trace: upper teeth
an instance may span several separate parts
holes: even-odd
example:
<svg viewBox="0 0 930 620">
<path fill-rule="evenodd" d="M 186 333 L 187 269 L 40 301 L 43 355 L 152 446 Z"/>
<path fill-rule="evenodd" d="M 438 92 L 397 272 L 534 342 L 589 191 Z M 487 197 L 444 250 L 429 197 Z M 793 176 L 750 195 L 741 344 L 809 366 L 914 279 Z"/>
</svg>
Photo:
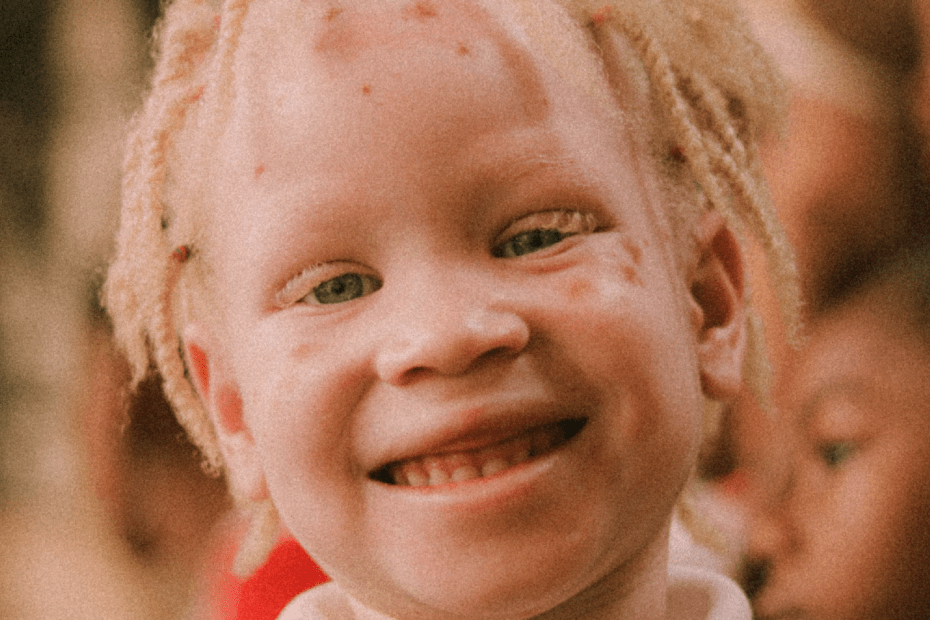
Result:
<svg viewBox="0 0 930 620">
<path fill-rule="evenodd" d="M 557 425 L 548 425 L 534 430 L 514 438 L 489 447 L 474 451 L 429 456 L 415 459 L 392 465 L 389 469 L 390 481 L 397 485 L 418 487 L 443 485 L 452 482 L 460 482 L 493 475 L 550 450 L 565 438 L 565 432 Z"/>
</svg>

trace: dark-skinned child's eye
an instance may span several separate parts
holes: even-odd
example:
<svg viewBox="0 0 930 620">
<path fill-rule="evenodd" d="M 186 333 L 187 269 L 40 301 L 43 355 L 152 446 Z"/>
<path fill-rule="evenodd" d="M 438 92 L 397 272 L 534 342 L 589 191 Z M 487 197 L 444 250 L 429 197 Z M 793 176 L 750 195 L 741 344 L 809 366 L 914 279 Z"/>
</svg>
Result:
<svg viewBox="0 0 930 620">
<path fill-rule="evenodd" d="M 856 447 L 851 442 L 841 441 L 836 442 L 830 442 L 822 445 L 819 449 L 820 456 L 827 465 L 832 468 L 838 467 L 847 461 L 856 452 Z"/>
</svg>

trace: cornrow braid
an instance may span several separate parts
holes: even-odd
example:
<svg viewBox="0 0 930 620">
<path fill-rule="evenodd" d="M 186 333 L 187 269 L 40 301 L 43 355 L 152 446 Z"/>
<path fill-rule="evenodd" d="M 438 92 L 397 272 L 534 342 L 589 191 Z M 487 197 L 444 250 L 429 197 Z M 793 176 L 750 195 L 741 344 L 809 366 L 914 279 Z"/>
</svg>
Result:
<svg viewBox="0 0 930 620">
<path fill-rule="evenodd" d="M 175 137 L 184 125 L 191 107 L 202 100 L 208 86 L 222 102 L 232 85 L 232 60 L 249 0 L 227 0 L 219 14 L 204 0 L 181 0 L 169 6 L 156 34 L 160 53 L 156 60 L 150 96 L 131 127 L 124 164 L 123 205 L 116 257 L 110 269 L 104 292 L 104 302 L 114 320 L 115 336 L 125 351 L 132 369 L 133 385 L 137 385 L 150 371 L 150 356 L 162 378 L 165 395 L 173 405 L 178 418 L 202 453 L 208 470 L 219 472 L 222 468 L 222 460 L 212 425 L 186 373 L 174 320 L 173 295 L 183 264 L 173 259 L 165 197 L 169 153 Z M 202 67 L 213 49 L 216 68 L 211 83 L 204 83 Z"/>
<path fill-rule="evenodd" d="M 601 22 L 600 26 L 613 26 L 622 32 L 638 52 L 662 105 L 667 111 L 680 147 L 706 201 L 723 215 L 732 230 L 742 238 L 747 228 L 761 242 L 773 277 L 781 308 L 789 328 L 789 341 L 796 344 L 800 309 L 800 295 L 793 251 L 780 224 L 763 180 L 755 143 L 742 137 L 746 130 L 736 125 L 745 120 L 733 114 L 741 109 L 732 103 L 703 75 L 693 72 L 685 76 L 679 75 L 657 41 L 639 24 L 615 7 L 616 14 L 624 16 Z M 767 357 L 762 324 L 750 304 L 749 310 L 747 359 L 745 364 L 746 384 L 763 408 L 771 410 L 769 391 L 771 370 Z"/>
</svg>

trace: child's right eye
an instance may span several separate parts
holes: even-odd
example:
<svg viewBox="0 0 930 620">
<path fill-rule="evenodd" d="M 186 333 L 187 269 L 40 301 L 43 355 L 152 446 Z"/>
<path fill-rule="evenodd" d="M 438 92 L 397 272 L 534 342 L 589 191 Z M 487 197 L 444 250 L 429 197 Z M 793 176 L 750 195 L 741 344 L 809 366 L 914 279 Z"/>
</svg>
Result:
<svg viewBox="0 0 930 620">
<path fill-rule="evenodd" d="M 282 308 L 288 307 L 294 304 L 317 305 L 333 305 L 348 302 L 376 292 L 382 287 L 382 281 L 373 274 L 362 271 L 350 271 L 346 268 L 358 269 L 358 265 L 338 263 L 316 265 L 305 270 L 286 285 L 276 297 L 277 305 Z"/>
<path fill-rule="evenodd" d="M 356 299 L 374 292 L 381 288 L 382 283 L 377 279 L 371 276 L 355 273 L 346 273 L 326 281 L 314 288 L 311 293 L 301 300 L 312 304 L 333 304 L 342 303 Z"/>
</svg>

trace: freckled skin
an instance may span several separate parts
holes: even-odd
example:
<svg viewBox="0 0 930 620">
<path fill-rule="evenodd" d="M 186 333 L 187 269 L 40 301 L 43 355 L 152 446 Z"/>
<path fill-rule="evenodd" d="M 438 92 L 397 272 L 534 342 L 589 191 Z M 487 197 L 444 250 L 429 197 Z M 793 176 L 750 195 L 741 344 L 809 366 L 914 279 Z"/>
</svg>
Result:
<svg viewBox="0 0 930 620">
<path fill-rule="evenodd" d="M 222 436 L 230 468 L 254 474 L 253 500 L 269 492 L 288 528 L 345 592 L 370 608 L 400 619 L 657 618 L 663 605 L 669 517 L 696 460 L 701 427 L 701 371 L 687 292 L 653 217 L 660 184 L 627 133 L 603 130 L 613 116 L 586 93 L 570 87 L 538 50 L 524 48 L 497 20 L 468 2 L 445 2 L 435 19 L 407 20 L 407 3 L 361 1 L 329 22 L 293 20 L 286 2 L 256 2 L 242 32 L 235 99 L 211 177 L 210 203 L 223 214 L 211 231 L 224 337 L 208 351 L 216 390 L 240 393 L 242 428 Z M 438 453 L 477 428 L 482 433 L 578 417 L 588 421 L 583 431 L 559 452 L 475 486 L 413 494 L 371 478 L 387 463 Z M 510 228 L 535 216 L 567 210 L 591 216 L 600 226 L 528 254 L 504 259 L 495 250 L 520 234 Z M 380 289 L 345 303 L 316 305 L 314 291 L 327 280 L 346 273 L 379 279 Z M 315 265 L 326 271 L 289 304 L 278 304 L 278 294 Z M 361 83 L 377 88 L 378 106 L 358 94 Z M 260 184 L 250 175 L 257 160 L 268 166 Z M 466 62 L 456 50 L 461 43 L 473 52 Z M 288 31 L 268 42 L 259 33 Z"/>
<path fill-rule="evenodd" d="M 425 19 L 437 17 L 437 11 L 432 2 L 421 0 L 422 1 L 415 2 L 408 10 L 416 19 Z"/>
<path fill-rule="evenodd" d="M 643 251 L 641 247 L 628 238 L 624 238 L 622 242 L 624 247 L 629 254 L 635 265 L 639 265 L 642 263 Z"/>
<path fill-rule="evenodd" d="M 571 283 L 567 293 L 568 298 L 572 300 L 579 299 L 589 292 L 592 288 L 591 284 L 585 280 L 579 280 Z"/>
</svg>

